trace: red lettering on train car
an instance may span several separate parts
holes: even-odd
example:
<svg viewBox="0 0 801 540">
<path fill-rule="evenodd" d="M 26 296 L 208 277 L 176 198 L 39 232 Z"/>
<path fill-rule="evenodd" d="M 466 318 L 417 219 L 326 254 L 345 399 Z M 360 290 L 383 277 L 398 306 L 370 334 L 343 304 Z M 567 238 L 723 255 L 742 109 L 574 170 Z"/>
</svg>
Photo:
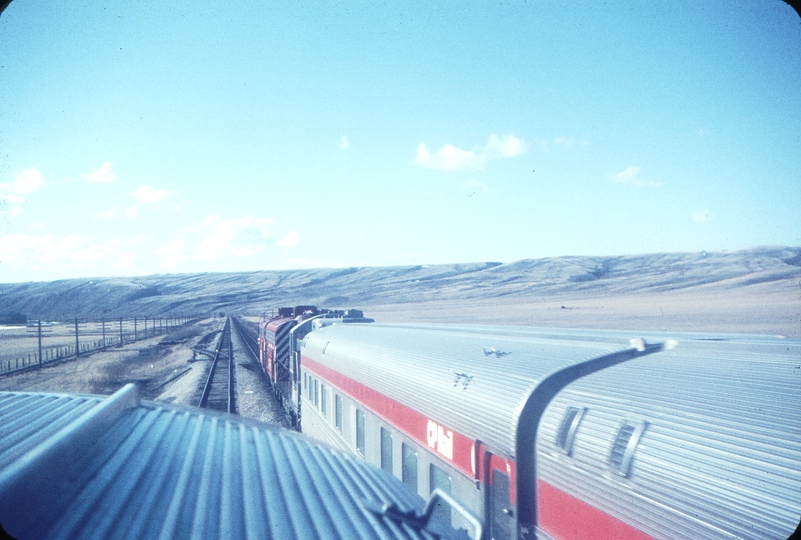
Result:
<svg viewBox="0 0 801 540">
<path fill-rule="evenodd" d="M 453 432 L 444 428 L 432 420 L 429 419 L 427 423 L 427 442 L 429 447 L 433 449 L 451 461 L 453 460 Z"/>
<path fill-rule="evenodd" d="M 337 388 L 381 417 L 411 438 L 423 445 L 436 450 L 441 455 L 449 459 L 454 466 L 468 476 L 472 476 L 473 472 L 472 464 L 474 447 L 473 440 L 433 421 L 414 409 L 389 397 L 362 383 L 346 376 L 333 369 L 303 355 L 301 362 L 303 366 L 321 379 L 325 380 L 333 387 Z"/>
</svg>

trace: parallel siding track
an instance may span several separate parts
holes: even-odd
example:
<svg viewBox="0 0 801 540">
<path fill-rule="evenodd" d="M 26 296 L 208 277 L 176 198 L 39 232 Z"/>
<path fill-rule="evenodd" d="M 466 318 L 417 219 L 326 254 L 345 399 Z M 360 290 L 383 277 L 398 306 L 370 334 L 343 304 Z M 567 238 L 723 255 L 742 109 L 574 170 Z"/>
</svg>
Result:
<svg viewBox="0 0 801 540">
<path fill-rule="evenodd" d="M 214 358 L 199 402 L 197 407 L 235 413 L 234 384 L 234 376 L 233 371 L 234 359 L 231 335 L 232 320 L 229 316 L 226 321 L 216 348 Z"/>
</svg>

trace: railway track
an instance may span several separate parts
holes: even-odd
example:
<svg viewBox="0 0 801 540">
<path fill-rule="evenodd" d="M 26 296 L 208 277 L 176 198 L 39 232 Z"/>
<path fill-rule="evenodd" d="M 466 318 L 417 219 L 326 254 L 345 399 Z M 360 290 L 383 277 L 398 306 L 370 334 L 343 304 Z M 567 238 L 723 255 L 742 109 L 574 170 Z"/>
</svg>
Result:
<svg viewBox="0 0 801 540">
<path fill-rule="evenodd" d="M 232 326 L 232 319 L 228 317 L 223 327 L 222 333 L 217 345 L 210 370 L 197 407 L 235 413 L 234 368 L 234 356 L 231 336 Z"/>
<path fill-rule="evenodd" d="M 258 363 L 259 359 L 258 350 L 257 337 L 252 334 L 240 321 L 234 318 L 231 318 L 234 330 L 236 331 L 242 340 L 250 354 L 252 360 Z"/>
</svg>

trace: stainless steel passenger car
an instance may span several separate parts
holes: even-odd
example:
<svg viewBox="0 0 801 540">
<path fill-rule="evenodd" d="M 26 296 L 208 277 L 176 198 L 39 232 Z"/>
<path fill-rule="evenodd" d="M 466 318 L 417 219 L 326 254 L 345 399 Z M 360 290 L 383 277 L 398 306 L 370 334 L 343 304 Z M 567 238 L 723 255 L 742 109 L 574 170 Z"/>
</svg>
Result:
<svg viewBox="0 0 801 540">
<path fill-rule="evenodd" d="M 443 516 L 476 534 L 473 517 L 483 524 L 486 538 L 633 539 L 662 538 L 786 538 L 796 527 L 801 510 L 801 341 L 778 338 L 729 335 L 646 335 L 634 340 L 619 332 L 454 326 L 335 324 L 312 331 L 298 342 L 302 377 L 303 430 L 327 443 L 352 451 L 397 477 L 424 498 L 437 487 L 457 500 L 455 508 L 443 508 Z"/>
<path fill-rule="evenodd" d="M 140 401 L 134 386 L 130 384 L 109 397 L 0 391 L 0 523 L 13 537 L 21 539 L 228 539 L 352 539 L 441 540 L 460 536 L 433 519 L 420 500 L 398 482 L 360 460 L 309 442 L 307 437 L 229 415 Z"/>
</svg>

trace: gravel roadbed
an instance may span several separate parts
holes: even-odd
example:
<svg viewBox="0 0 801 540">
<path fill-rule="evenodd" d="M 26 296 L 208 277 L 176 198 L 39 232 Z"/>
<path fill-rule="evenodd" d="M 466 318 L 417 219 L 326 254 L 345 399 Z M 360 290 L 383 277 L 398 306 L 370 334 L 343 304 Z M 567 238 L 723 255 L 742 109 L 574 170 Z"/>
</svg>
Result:
<svg viewBox="0 0 801 540">
<path fill-rule="evenodd" d="M 136 384 L 143 399 L 193 407 L 197 404 L 212 361 L 205 356 L 193 353 L 194 348 L 209 350 L 214 348 L 224 319 L 209 318 L 175 330 L 169 334 L 158 336 L 104 351 L 94 352 L 78 358 L 31 371 L 0 377 L 0 391 L 20 391 L 109 395 L 131 381 Z M 241 416 L 278 426 L 287 427 L 283 411 L 273 396 L 269 383 L 257 362 L 235 332 L 233 338 L 235 361 L 236 409 Z"/>
</svg>

